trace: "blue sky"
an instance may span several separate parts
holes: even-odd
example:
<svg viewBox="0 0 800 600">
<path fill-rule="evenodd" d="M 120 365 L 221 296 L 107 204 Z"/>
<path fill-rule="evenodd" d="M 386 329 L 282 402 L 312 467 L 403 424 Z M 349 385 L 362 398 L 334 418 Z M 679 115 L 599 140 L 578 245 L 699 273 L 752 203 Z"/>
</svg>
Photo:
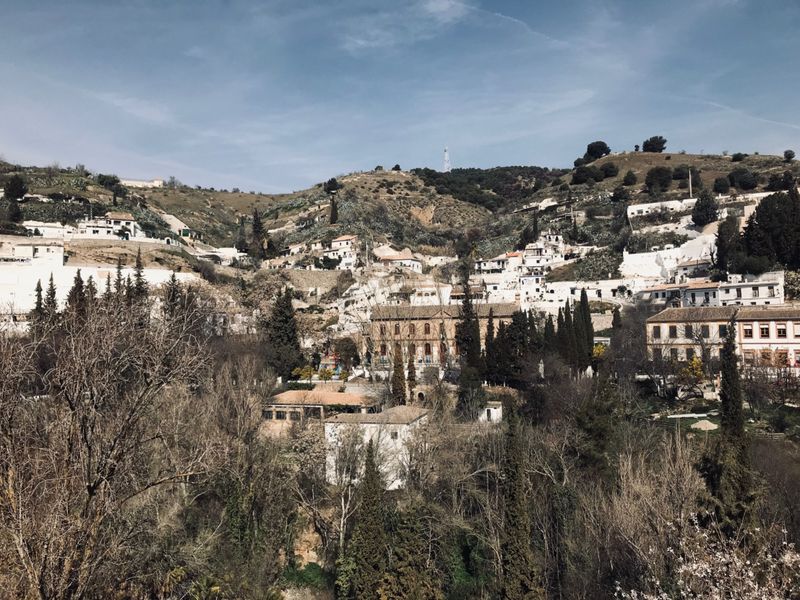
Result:
<svg viewBox="0 0 800 600">
<path fill-rule="evenodd" d="M 705 0 L 641 1 L 563 0 L 558 2 L 466 0 L 356 0 L 245 2 L 234 0 L 129 0 L 99 1 L 3 0 L 0 74 L 0 156 L 22 164 L 83 163 L 92 170 L 142 178 L 175 176 L 186 183 L 272 192 L 298 190 L 329 177 L 381 165 L 441 167 L 443 146 L 448 145 L 454 167 L 512 165 L 568 166 L 590 140 L 603 139 L 615 150 L 629 149 L 654 133 L 668 137 L 668 150 L 781 153 L 786 148 L 800 149 L 800 71 L 797 67 L 800 5 L 796 0 Z"/>
</svg>

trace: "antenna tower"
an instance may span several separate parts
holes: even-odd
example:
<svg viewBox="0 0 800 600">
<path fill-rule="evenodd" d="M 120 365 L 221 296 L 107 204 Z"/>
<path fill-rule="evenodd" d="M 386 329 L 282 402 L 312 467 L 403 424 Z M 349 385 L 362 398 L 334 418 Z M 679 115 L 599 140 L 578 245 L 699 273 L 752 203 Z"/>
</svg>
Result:
<svg viewBox="0 0 800 600">
<path fill-rule="evenodd" d="M 451 166 L 448 149 L 446 146 L 444 150 L 443 168 L 443 172 L 448 173 L 451 171 Z"/>
</svg>

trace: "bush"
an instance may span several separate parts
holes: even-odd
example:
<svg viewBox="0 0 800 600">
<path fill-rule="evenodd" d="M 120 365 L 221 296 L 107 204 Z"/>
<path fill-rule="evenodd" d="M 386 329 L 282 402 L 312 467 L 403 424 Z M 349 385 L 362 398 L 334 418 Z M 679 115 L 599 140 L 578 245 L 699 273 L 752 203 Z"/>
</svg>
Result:
<svg viewBox="0 0 800 600">
<path fill-rule="evenodd" d="M 637 176 L 632 170 L 628 170 L 623 179 L 623 185 L 627 186 L 631 186 L 636 184 L 638 180 Z"/>
<path fill-rule="evenodd" d="M 615 163 L 611 162 L 606 162 L 608 163 L 603 164 L 600 168 L 605 178 L 609 178 L 617 176 L 619 172 L 619 169 Z"/>
<path fill-rule="evenodd" d="M 734 153 L 731 157 L 731 161 L 734 162 L 740 162 L 745 160 L 746 159 L 748 155 L 744 153 L 736 152 L 738 153 Z"/>
<path fill-rule="evenodd" d="M 573 174 L 571 182 L 573 185 L 594 182 L 601 182 L 604 178 L 604 174 L 599 168 L 592 166 L 579 166 Z"/>
<path fill-rule="evenodd" d="M 788 163 L 793 161 L 795 157 L 795 152 L 790 149 L 786 149 L 783 154 L 784 158 L 784 161 Z"/>
<path fill-rule="evenodd" d="M 741 167 L 730 172 L 728 176 L 729 181 L 732 187 L 735 187 L 741 190 L 752 190 L 756 188 L 758 184 L 758 180 L 756 174 L 745 168 Z"/>
<path fill-rule="evenodd" d="M 672 180 L 672 168 L 660 166 L 649 170 L 646 176 L 645 183 L 650 194 L 654 194 L 667 191 L 670 188 Z"/>
<path fill-rule="evenodd" d="M 725 194 L 729 192 L 730 188 L 730 183 L 728 177 L 719 177 L 715 179 L 713 187 L 713 191 L 720 194 Z"/>
</svg>

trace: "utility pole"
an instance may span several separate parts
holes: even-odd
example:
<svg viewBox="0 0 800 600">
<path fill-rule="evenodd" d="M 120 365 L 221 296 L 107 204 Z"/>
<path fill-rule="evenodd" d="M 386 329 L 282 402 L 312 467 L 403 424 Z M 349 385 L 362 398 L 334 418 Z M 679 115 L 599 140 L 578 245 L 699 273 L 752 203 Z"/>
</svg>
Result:
<svg viewBox="0 0 800 600">
<path fill-rule="evenodd" d="M 692 189 L 692 174 L 691 167 L 689 167 L 688 170 L 688 176 L 689 194 L 689 198 L 693 198 Z"/>
<path fill-rule="evenodd" d="M 449 173 L 451 170 L 451 166 L 448 149 L 447 147 L 444 148 L 443 171 L 445 173 Z"/>
</svg>

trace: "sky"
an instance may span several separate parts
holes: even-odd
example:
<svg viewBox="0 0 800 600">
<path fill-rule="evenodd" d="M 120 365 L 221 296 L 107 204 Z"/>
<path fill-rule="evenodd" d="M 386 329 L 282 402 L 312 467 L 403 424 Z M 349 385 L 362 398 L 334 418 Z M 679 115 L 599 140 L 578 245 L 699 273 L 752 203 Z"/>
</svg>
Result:
<svg viewBox="0 0 800 600">
<path fill-rule="evenodd" d="M 651 135 L 664 135 L 670 151 L 781 153 L 788 148 L 800 149 L 800 71 L 797 67 L 800 3 L 795 0 L 563 0 L 559 1 L 421 0 L 284 0 L 252 2 L 233 0 L 36 0 L 0 0 L 3 26 L 0 41 L 0 156 L 15 163 L 75 165 L 128 178 L 177 178 L 187 184 L 275 193 L 302 189 L 333 176 L 383 166 L 442 168 L 443 147 L 448 146 L 453 167 L 489 167 L 501 165 L 569 166 L 591 140 L 605 140 L 614 151 L 629 150 Z"/>
</svg>

